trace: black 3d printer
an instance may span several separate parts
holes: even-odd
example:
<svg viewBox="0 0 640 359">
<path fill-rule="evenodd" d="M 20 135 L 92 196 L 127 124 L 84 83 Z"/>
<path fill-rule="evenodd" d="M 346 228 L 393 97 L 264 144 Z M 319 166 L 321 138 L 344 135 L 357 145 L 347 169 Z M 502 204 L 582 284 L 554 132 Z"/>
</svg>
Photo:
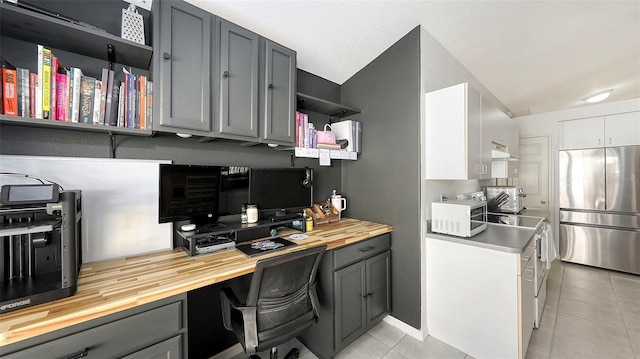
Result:
<svg viewBox="0 0 640 359">
<path fill-rule="evenodd" d="M 81 191 L 61 191 L 57 184 L 19 184 L 2 186 L 0 192 L 0 257 L 2 261 L 0 268 L 0 314 L 70 296 L 76 292 L 78 275 L 81 263 Z"/>
</svg>

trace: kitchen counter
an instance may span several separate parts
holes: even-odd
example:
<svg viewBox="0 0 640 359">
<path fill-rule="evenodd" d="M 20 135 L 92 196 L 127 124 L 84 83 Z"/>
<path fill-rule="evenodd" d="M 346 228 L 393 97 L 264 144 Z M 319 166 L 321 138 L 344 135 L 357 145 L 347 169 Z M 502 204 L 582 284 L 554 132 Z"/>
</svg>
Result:
<svg viewBox="0 0 640 359">
<path fill-rule="evenodd" d="M 464 244 L 511 253 L 521 254 L 533 238 L 537 228 L 522 227 L 518 227 L 502 224 L 488 223 L 486 230 L 472 237 L 460 237 L 432 232 L 430 222 L 428 220 L 427 231 L 427 237 L 437 239 Z M 541 221 L 544 219 L 539 217 Z"/>
<path fill-rule="evenodd" d="M 253 272 L 257 260 L 303 249 L 327 245 L 327 251 L 393 231 L 393 226 L 352 219 L 343 218 L 340 222 L 319 226 L 312 231 L 306 233 L 309 237 L 303 240 L 291 240 L 299 244 L 279 251 L 251 258 L 234 249 L 199 256 L 189 257 L 181 248 L 131 257 L 83 264 L 79 275 L 77 292 L 70 297 L 0 315 L 0 347 L 91 320 L 217 283 Z M 285 238 L 298 231 L 284 230 L 278 235 Z"/>
</svg>

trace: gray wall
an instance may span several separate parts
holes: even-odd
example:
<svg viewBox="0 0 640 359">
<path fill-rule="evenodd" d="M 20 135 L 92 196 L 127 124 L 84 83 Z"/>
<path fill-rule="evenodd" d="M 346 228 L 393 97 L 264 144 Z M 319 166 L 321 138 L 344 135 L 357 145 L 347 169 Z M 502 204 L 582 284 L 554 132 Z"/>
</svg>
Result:
<svg viewBox="0 0 640 359">
<path fill-rule="evenodd" d="M 347 216 L 389 224 L 395 227 L 392 237 L 392 316 L 420 330 L 420 182 L 420 32 L 420 28 L 415 28 L 368 65 L 342 85 L 342 103 L 359 109 L 363 112 L 350 118 L 363 122 L 363 152 L 357 161 L 344 161 L 342 165 L 342 193 L 348 200 Z"/>
</svg>

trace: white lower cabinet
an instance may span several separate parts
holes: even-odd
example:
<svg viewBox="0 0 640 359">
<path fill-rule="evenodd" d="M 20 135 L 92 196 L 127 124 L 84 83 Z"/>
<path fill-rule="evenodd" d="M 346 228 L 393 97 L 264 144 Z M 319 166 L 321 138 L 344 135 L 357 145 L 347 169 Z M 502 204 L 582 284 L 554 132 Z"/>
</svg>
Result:
<svg viewBox="0 0 640 359">
<path fill-rule="evenodd" d="M 431 238 L 426 238 L 427 273 L 427 328 L 430 335 L 478 359 L 489 358 L 524 358 L 533 327 L 535 311 L 534 303 L 533 260 L 533 245 L 525 250 L 523 254 L 510 253 Z"/>
</svg>

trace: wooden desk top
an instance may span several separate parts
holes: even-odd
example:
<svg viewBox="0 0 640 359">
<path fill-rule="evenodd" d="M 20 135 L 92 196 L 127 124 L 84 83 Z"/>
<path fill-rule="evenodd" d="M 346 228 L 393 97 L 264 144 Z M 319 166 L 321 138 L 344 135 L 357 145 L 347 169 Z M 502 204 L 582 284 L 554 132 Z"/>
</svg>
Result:
<svg viewBox="0 0 640 359">
<path fill-rule="evenodd" d="M 0 347 L 104 316 L 237 277 L 253 272 L 257 260 L 303 249 L 325 245 L 329 250 L 393 231 L 393 226 L 345 218 L 339 222 L 316 227 L 313 231 L 306 233 L 310 238 L 295 241 L 298 245 L 279 251 L 251 258 L 235 249 L 193 257 L 189 257 L 181 248 L 126 258 L 83 264 L 79 276 L 77 292 L 70 297 L 0 315 Z M 286 238 L 286 231 L 278 234 Z"/>
</svg>

